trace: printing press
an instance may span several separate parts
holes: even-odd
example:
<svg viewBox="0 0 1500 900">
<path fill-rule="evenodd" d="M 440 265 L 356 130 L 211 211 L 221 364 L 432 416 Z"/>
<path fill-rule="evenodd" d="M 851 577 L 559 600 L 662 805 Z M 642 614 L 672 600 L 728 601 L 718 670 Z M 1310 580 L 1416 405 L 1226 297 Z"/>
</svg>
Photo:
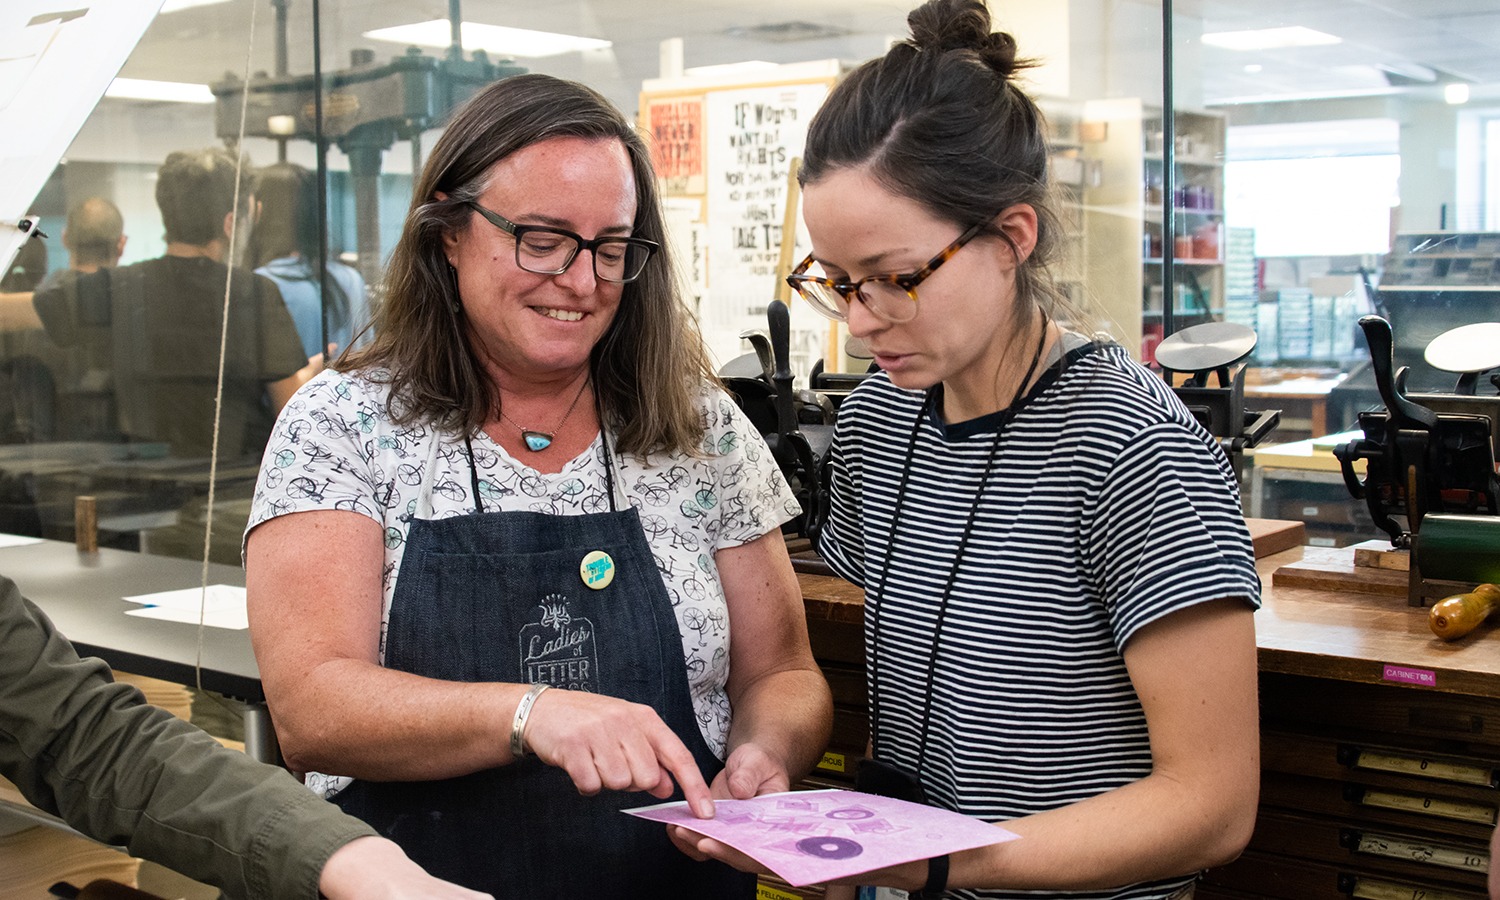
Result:
<svg viewBox="0 0 1500 900">
<path fill-rule="evenodd" d="M 1494 340 L 1496 327 L 1483 323 L 1451 329 L 1429 343 L 1425 361 L 1432 367 L 1458 376 L 1451 392 L 1407 392 L 1408 367 L 1394 368 L 1392 324 L 1378 316 L 1366 316 L 1359 322 L 1370 348 L 1372 369 L 1385 409 L 1360 412 L 1358 419 L 1362 437 L 1334 448 L 1349 493 L 1366 503 L 1377 525 L 1389 536 L 1392 548 L 1406 554 L 1408 604 L 1425 607 L 1442 597 L 1470 591 L 1475 585 L 1500 580 L 1500 484 L 1495 467 L 1500 428 L 1500 379 L 1488 378 L 1489 391 L 1478 390 L 1482 375 L 1500 368 L 1500 344 Z M 1355 470 L 1358 461 L 1366 463 L 1363 480 Z"/>
</svg>

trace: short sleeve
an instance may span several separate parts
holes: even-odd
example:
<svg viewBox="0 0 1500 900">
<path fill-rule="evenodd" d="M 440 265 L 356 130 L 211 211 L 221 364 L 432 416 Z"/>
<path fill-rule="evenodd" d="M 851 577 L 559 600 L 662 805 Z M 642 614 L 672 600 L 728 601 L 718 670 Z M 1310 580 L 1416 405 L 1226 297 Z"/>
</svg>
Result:
<svg viewBox="0 0 1500 900">
<path fill-rule="evenodd" d="M 801 513 L 801 508 L 764 439 L 728 396 L 722 391 L 715 390 L 705 395 L 706 413 L 703 452 L 710 458 L 717 483 L 717 506 L 720 516 L 714 549 L 738 546 L 760 538 Z"/>
<path fill-rule="evenodd" d="M 246 533 L 265 520 L 296 512 L 332 509 L 359 512 L 384 525 L 383 505 L 377 501 L 383 485 L 391 479 L 374 461 L 373 448 L 392 437 L 385 434 L 383 397 L 369 391 L 367 381 L 328 369 L 303 386 L 284 407 L 267 444 L 255 490 Z"/>
<path fill-rule="evenodd" d="M 1139 628 L 1171 613 L 1201 603 L 1228 598 L 1259 607 L 1260 587 L 1250 540 L 1228 465 L 1221 452 L 1178 422 L 1167 421 L 1143 428 L 1123 449 L 1102 484 L 1094 515 L 1084 517 L 1088 533 L 1082 537 L 1086 572 L 1104 602 L 1121 650 Z"/>
<path fill-rule="evenodd" d="M 863 519 L 859 507 L 863 492 L 861 488 L 862 473 L 857 445 L 858 428 L 854 425 L 860 408 L 856 394 L 845 399 L 836 427 L 830 454 L 829 512 L 819 537 L 818 552 L 838 575 L 862 588 L 865 584 L 865 557 L 863 535 L 860 525 Z"/>
</svg>

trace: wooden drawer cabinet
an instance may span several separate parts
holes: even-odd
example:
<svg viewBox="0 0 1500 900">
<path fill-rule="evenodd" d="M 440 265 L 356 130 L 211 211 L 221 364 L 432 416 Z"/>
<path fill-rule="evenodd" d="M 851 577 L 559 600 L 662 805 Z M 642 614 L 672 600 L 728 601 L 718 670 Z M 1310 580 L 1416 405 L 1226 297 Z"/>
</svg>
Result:
<svg viewBox="0 0 1500 900">
<path fill-rule="evenodd" d="M 1486 890 L 1426 878 L 1414 881 L 1353 867 L 1307 861 L 1250 849 L 1231 865 L 1209 871 L 1197 888 L 1194 900 L 1261 900 L 1266 897 L 1289 900 L 1421 900 L 1487 900 Z"/>
<path fill-rule="evenodd" d="M 1500 701 L 1400 686 L 1363 683 L 1276 673 L 1261 674 L 1262 782 L 1260 811 L 1249 849 L 1239 861 L 1206 873 L 1205 897 L 1268 897 L 1300 900 L 1327 897 L 1356 897 L 1374 900 L 1484 900 L 1489 859 L 1488 844 L 1500 806 Z"/>
</svg>

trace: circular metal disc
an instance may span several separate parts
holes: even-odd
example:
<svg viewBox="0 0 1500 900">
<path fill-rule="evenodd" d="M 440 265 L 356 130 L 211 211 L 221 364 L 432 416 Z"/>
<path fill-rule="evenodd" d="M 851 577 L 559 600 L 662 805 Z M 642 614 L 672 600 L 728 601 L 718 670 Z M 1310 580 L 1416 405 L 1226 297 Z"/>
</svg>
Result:
<svg viewBox="0 0 1500 900">
<path fill-rule="evenodd" d="M 1500 366 L 1500 323 L 1490 322 L 1481 322 L 1457 327 L 1441 333 L 1427 345 L 1424 356 L 1427 363 L 1439 370 L 1456 373 L 1482 372 Z"/>
<path fill-rule="evenodd" d="M 1164 368 L 1182 372 L 1208 371 L 1235 363 L 1250 354 L 1258 340 L 1254 330 L 1242 324 L 1226 322 L 1211 322 L 1185 328 L 1170 335 L 1156 347 L 1155 356 L 1158 365 Z"/>
</svg>

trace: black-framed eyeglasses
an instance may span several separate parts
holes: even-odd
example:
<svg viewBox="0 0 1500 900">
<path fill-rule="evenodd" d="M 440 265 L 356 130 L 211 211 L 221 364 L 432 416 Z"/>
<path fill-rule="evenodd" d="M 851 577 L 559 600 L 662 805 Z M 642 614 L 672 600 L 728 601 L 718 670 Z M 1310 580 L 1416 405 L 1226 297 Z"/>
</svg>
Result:
<svg viewBox="0 0 1500 900">
<path fill-rule="evenodd" d="M 464 202 L 491 224 L 515 237 L 516 264 L 525 271 L 546 275 L 563 274 L 582 250 L 590 250 L 595 278 L 609 283 L 629 283 L 639 278 L 652 254 L 659 249 L 659 243 L 643 238 L 616 236 L 605 236 L 587 240 L 574 232 L 549 226 L 519 225 L 473 201 Z"/>
<path fill-rule="evenodd" d="M 912 320 L 917 314 L 917 286 L 981 232 L 987 223 L 982 221 L 971 226 L 920 269 L 909 273 L 870 275 L 855 282 L 841 281 L 805 273 L 816 263 L 811 253 L 787 278 L 787 282 L 818 312 L 837 321 L 847 321 L 849 306 L 857 297 L 872 314 L 889 323 L 897 324 Z"/>
</svg>

